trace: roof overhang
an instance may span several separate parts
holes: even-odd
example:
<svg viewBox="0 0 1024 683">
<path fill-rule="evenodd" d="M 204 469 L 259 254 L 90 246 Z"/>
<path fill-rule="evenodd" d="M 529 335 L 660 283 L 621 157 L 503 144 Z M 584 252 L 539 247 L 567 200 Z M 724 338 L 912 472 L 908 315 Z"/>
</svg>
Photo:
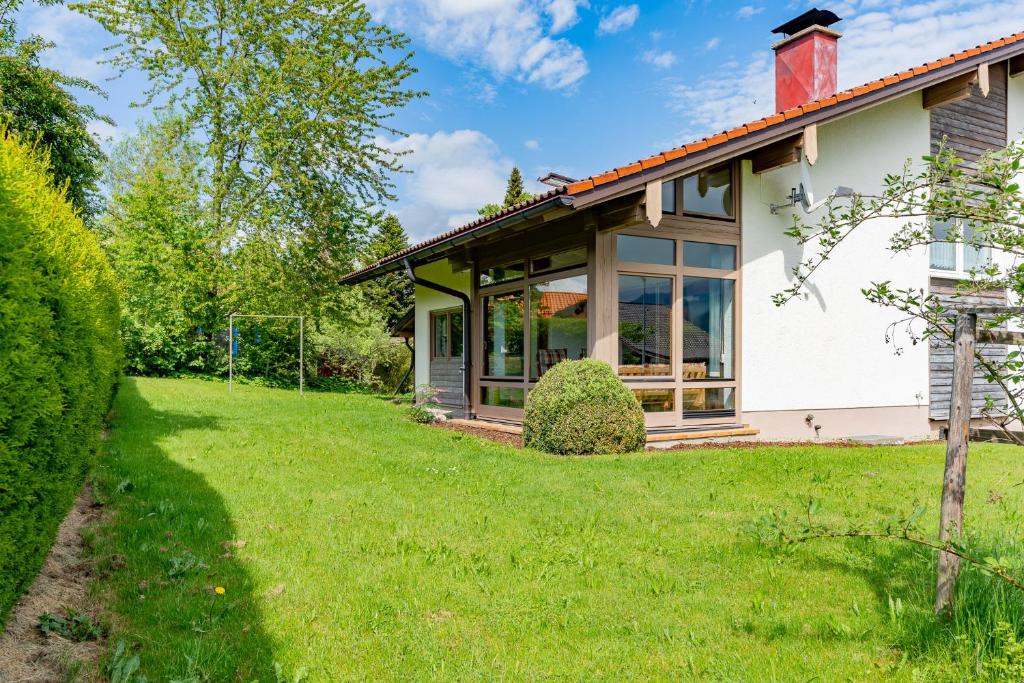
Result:
<svg viewBox="0 0 1024 683">
<path fill-rule="evenodd" d="M 339 280 L 340 285 L 356 284 L 392 272 L 404 269 L 405 260 L 420 264 L 441 258 L 447 253 L 459 247 L 497 231 L 507 229 L 553 211 L 573 206 L 573 197 L 565 195 L 563 188 L 558 189 L 539 201 L 527 202 L 523 206 L 478 222 L 464 229 L 457 229 L 402 251 L 375 264 L 349 274 Z"/>
</svg>

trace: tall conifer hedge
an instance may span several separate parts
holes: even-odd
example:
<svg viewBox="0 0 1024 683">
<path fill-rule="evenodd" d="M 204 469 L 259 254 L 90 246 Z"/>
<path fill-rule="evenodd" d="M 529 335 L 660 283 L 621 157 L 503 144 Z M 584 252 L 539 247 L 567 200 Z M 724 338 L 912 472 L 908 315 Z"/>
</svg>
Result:
<svg viewBox="0 0 1024 683">
<path fill-rule="evenodd" d="M 54 188 L 48 176 L 46 155 L 6 131 L 0 129 L 0 629 L 16 599 L 34 577 L 53 542 L 58 525 L 71 506 L 98 445 L 103 418 L 108 412 L 120 369 L 119 308 L 116 281 L 94 235 L 83 224 L 60 190 Z"/>
</svg>

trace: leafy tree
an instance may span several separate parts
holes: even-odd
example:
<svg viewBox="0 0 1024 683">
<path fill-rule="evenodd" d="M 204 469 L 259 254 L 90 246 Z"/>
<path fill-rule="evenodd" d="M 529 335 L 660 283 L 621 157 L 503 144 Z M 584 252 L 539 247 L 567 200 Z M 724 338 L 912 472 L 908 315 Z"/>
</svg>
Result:
<svg viewBox="0 0 1024 683">
<path fill-rule="evenodd" d="M 180 106 L 188 123 L 205 144 L 203 155 L 210 172 L 206 190 L 216 249 L 247 248 L 246 268 L 265 258 L 258 268 L 293 277 L 295 302 L 315 300 L 333 288 L 337 273 L 351 266 L 360 234 L 366 229 L 368 208 L 392 195 L 391 173 L 400 169 L 399 159 L 379 140 L 381 133 L 398 133 L 387 123 L 394 110 L 420 94 L 402 85 L 413 72 L 407 38 L 374 21 L 365 6 L 356 0 L 229 2 L 225 0 L 123 0 L 86 0 L 76 6 L 121 40 L 111 62 L 123 71 L 135 67 L 148 75 L 151 85 L 143 101 L 150 104 L 163 96 L 168 104 Z"/>
<path fill-rule="evenodd" d="M 507 183 L 505 196 L 502 204 L 489 203 L 477 211 L 480 216 L 487 217 L 494 215 L 518 203 L 533 199 L 534 195 L 525 190 L 522 174 L 517 166 L 513 166 Z"/>
<path fill-rule="evenodd" d="M 382 315 L 388 328 L 392 328 L 413 305 L 413 286 L 404 273 L 392 273 L 363 284 L 363 291 L 368 303 L 378 309 Z M 388 214 L 382 220 L 368 243 L 364 257 L 365 264 L 370 265 L 390 256 L 408 247 L 409 243 L 408 237 L 396 215 Z"/>
<path fill-rule="evenodd" d="M 225 303 L 215 295 L 221 266 L 213 232 L 202 207 L 202 189 L 207 179 L 200 146 L 189 134 L 186 123 L 179 117 L 167 116 L 143 127 L 138 134 L 119 143 L 112 152 L 105 174 L 110 193 L 109 206 L 99 225 L 102 242 L 123 288 L 122 333 L 129 372 L 144 374 L 167 374 L 183 370 L 210 371 L 220 362 L 222 353 L 214 342 L 213 332 L 224 329 Z"/>
<path fill-rule="evenodd" d="M 104 156 L 100 146 L 87 129 L 90 122 L 101 121 L 113 125 L 111 118 L 99 114 L 93 107 L 80 103 L 70 92 L 71 87 L 102 94 L 102 90 L 87 80 L 71 77 L 39 65 L 39 55 L 54 45 L 36 36 L 20 41 L 15 38 L 16 27 L 13 15 L 22 4 L 16 0 L 0 1 L 0 117 L 9 130 L 16 131 L 27 141 L 35 141 L 47 149 L 51 174 L 57 187 L 67 186 L 67 198 L 89 223 L 98 215 L 102 201 L 97 187 Z M 44 0 L 43 4 L 58 4 Z"/>
</svg>

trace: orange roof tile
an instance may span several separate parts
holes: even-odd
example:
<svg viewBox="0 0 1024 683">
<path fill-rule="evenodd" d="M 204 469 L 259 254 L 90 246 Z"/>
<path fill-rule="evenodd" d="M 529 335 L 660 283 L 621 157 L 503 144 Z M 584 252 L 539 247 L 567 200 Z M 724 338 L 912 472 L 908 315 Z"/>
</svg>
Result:
<svg viewBox="0 0 1024 683">
<path fill-rule="evenodd" d="M 666 161 L 670 161 L 684 156 L 688 153 L 686 147 L 681 147 L 665 151 L 663 155 Z"/>
<path fill-rule="evenodd" d="M 615 171 L 610 171 L 604 173 L 598 174 L 591 177 L 592 182 L 595 186 L 612 182 L 618 179 L 618 177 Z"/>
<path fill-rule="evenodd" d="M 645 170 L 665 163 L 667 158 L 666 154 L 658 154 L 640 161 L 641 165 Z"/>
<path fill-rule="evenodd" d="M 619 178 L 636 173 L 640 172 L 643 168 L 640 162 L 635 162 L 635 163 L 620 167 L 616 169 Z"/>
</svg>

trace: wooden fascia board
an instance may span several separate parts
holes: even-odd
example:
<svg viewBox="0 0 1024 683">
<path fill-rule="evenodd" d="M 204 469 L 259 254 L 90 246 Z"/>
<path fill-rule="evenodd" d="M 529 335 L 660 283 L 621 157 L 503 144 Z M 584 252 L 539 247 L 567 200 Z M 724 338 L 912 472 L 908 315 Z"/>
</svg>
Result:
<svg viewBox="0 0 1024 683">
<path fill-rule="evenodd" d="M 579 208 L 632 192 L 654 179 L 669 179 L 706 168 L 729 158 L 738 157 L 794 134 L 810 124 L 831 122 L 946 80 L 952 77 L 976 71 L 979 64 L 1000 62 L 1019 55 L 1024 56 L 1024 40 L 986 52 L 877 90 L 846 102 L 800 116 L 785 122 L 685 156 L 650 169 L 633 174 L 624 179 L 603 185 L 594 190 L 573 198 L 573 206 Z"/>
</svg>

